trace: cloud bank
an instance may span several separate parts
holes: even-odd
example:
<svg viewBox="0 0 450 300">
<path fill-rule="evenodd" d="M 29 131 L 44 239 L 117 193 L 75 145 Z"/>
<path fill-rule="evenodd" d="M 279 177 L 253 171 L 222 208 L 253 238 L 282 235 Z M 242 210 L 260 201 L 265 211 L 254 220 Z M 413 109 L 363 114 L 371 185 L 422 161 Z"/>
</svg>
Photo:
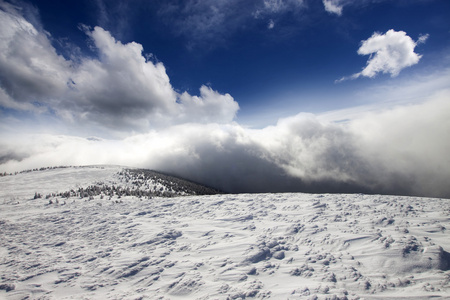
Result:
<svg viewBox="0 0 450 300">
<path fill-rule="evenodd" d="M 349 79 L 355 79 L 361 76 L 372 78 L 376 76 L 379 73 L 389 73 L 393 77 L 397 76 L 403 69 L 414 65 L 418 63 L 421 57 L 422 56 L 414 52 L 416 46 L 420 43 L 424 43 L 428 37 L 428 35 L 424 35 L 420 36 L 418 42 L 414 42 L 404 31 L 396 31 L 392 29 L 383 34 L 375 32 L 369 39 L 362 41 L 361 45 L 357 52 L 360 55 L 370 55 L 367 65 L 361 72 L 353 74 L 349 77 L 343 77 L 337 82 Z"/>
<path fill-rule="evenodd" d="M 0 159 L 3 172 L 53 165 L 117 164 L 155 169 L 185 177 L 230 192 L 268 192 L 291 191 L 318 192 L 360 192 L 450 197 L 450 188 L 447 183 L 450 179 L 450 161 L 447 157 L 450 149 L 450 142 L 446 137 L 450 129 L 450 90 L 436 94 L 421 104 L 399 107 L 381 112 L 366 115 L 344 124 L 320 122 L 315 115 L 301 114 L 280 120 L 276 125 L 257 130 L 247 129 L 237 124 L 183 124 L 131 136 L 121 140 L 91 139 L 70 136 L 42 135 L 31 135 L 2 140 Z"/>
</svg>

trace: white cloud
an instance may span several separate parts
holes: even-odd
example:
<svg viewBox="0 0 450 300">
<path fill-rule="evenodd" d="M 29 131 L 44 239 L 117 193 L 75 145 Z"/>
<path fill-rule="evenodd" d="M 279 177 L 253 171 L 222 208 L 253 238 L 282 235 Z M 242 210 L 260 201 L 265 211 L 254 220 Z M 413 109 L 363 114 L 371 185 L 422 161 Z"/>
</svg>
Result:
<svg viewBox="0 0 450 300">
<path fill-rule="evenodd" d="M 325 9 L 327 12 L 339 15 L 339 16 L 342 15 L 343 5 L 340 3 L 343 1 L 337 0 L 323 0 L 323 4 Z"/>
<path fill-rule="evenodd" d="M 49 41 L 45 32 L 40 32 L 30 23 L 15 11 L 13 7 L 6 3 L 0 2 L 0 9 L 0 104 L 6 107 L 16 109 L 34 109 L 38 110 L 39 108 L 30 104 L 30 101 L 35 102 L 40 102 L 44 99 L 60 97 L 64 92 L 66 88 L 66 84 L 70 74 L 68 71 L 69 64 L 62 56 L 58 55 Z"/>
<path fill-rule="evenodd" d="M 385 1 L 392 1 L 390 0 L 360 0 L 356 1 L 352 0 L 322 0 L 322 2 L 326 11 L 331 14 L 335 14 L 339 16 L 343 15 L 343 9 L 347 6 L 351 6 L 355 8 L 363 8 L 363 7 L 373 3 L 374 4 Z"/>
<path fill-rule="evenodd" d="M 391 29 L 383 35 L 376 33 L 374 33 L 370 39 L 364 41 L 358 51 L 358 54 L 363 55 L 367 55 L 375 53 L 368 61 L 366 66 L 361 73 L 362 76 L 373 77 L 380 72 L 389 73 L 393 76 L 397 76 L 402 69 L 417 64 L 422 56 L 414 52 L 414 48 L 416 47 L 416 43 L 402 31 L 395 31 Z"/>
<path fill-rule="evenodd" d="M 414 50 L 417 45 L 404 31 L 396 31 L 392 29 L 383 34 L 375 32 L 369 39 L 363 41 L 358 51 L 358 54 L 363 55 L 370 55 L 367 65 L 361 72 L 353 74 L 349 77 L 344 77 L 336 81 L 338 82 L 349 79 L 355 79 L 361 76 L 372 78 L 376 76 L 379 73 L 390 73 L 392 78 L 393 77 L 397 76 L 403 69 L 417 64 L 422 56 L 414 52 Z M 425 42 L 427 36 L 421 36 L 419 39 L 420 42 Z"/>
<path fill-rule="evenodd" d="M 176 94 L 171 85 L 163 64 L 146 61 L 142 54 L 143 49 L 141 45 L 133 42 L 126 44 L 117 41 L 106 31 L 97 26 L 94 30 L 88 32 L 99 52 L 99 60 L 87 58 L 73 72 L 72 78 L 73 82 L 66 96 L 71 99 L 70 106 L 60 108 L 77 114 L 79 118 L 92 121 L 96 120 L 109 127 L 117 126 L 119 128 L 129 126 L 139 130 L 138 125 L 132 123 L 139 121 L 143 126 L 142 130 L 147 129 L 151 122 L 157 124 L 165 121 L 165 118 L 170 119 L 177 113 Z"/>
<path fill-rule="evenodd" d="M 208 123 L 212 122 L 219 123 L 229 123 L 234 119 L 235 115 L 239 108 L 238 104 L 230 94 L 223 95 L 211 89 L 210 87 L 202 86 L 200 89 L 200 96 L 192 96 L 185 92 L 180 96 L 181 111 L 179 118 L 187 122 L 195 120 L 195 122 Z"/>
<path fill-rule="evenodd" d="M 288 11 L 295 11 L 299 9 L 304 8 L 305 6 L 304 0 L 264 0 L 256 6 L 256 10 L 252 14 L 257 18 L 264 16 L 270 16 L 276 14 L 282 14 Z"/>
<path fill-rule="evenodd" d="M 83 124 L 87 127 L 94 125 L 120 135 L 124 132 L 144 132 L 151 128 L 176 124 L 184 122 L 231 122 L 240 107 L 228 93 L 223 95 L 209 88 L 201 87 L 199 97 L 190 95 L 186 92 L 179 95 L 172 87 L 164 65 L 160 62 L 155 63 L 145 58 L 142 45 L 135 42 L 124 44 L 117 40 L 107 31 L 97 26 L 92 30 L 85 28 L 85 32 L 93 40 L 93 45 L 98 52 L 98 58 L 78 57 L 75 61 L 67 60 L 57 54 L 50 42 L 47 34 L 38 30 L 14 9 L 12 11 L 0 10 L 0 33 L 2 37 L 0 45 L 0 103 L 3 107 L 40 113 L 47 112 L 54 114 L 74 125 Z"/>
<path fill-rule="evenodd" d="M 239 108 L 237 102 L 228 94 L 222 95 L 212 89 L 204 87 L 200 89 L 200 97 L 190 95 L 186 92 L 179 94 L 172 87 L 163 63 L 154 63 L 145 59 L 142 53 L 143 49 L 142 45 L 134 42 L 125 44 L 115 40 L 110 33 L 97 26 L 93 31 L 88 32 L 99 52 L 100 60 L 85 59 L 73 75 L 74 84 L 70 93 L 70 99 L 81 99 L 80 106 L 83 119 L 95 121 L 112 128 L 129 128 L 140 131 L 145 131 L 149 128 L 187 122 L 229 122 L 234 118 Z"/>
<path fill-rule="evenodd" d="M 428 38 L 429 38 L 429 34 L 421 34 L 419 37 L 417 42 L 415 43 L 418 44 L 425 43 Z"/>
<path fill-rule="evenodd" d="M 450 147 L 450 143 L 446 137 L 450 128 L 449 116 L 450 108 L 450 90 L 438 92 L 430 98 L 427 102 L 414 105 L 399 106 L 381 113 L 367 115 L 360 119 L 353 121 L 350 125 L 350 129 L 355 135 L 356 139 L 360 144 L 360 151 L 367 159 L 370 169 L 379 172 L 379 176 L 387 176 L 386 180 L 379 180 L 378 185 L 384 185 L 387 189 L 404 188 L 430 195 L 450 197 L 450 193 L 445 183 L 450 177 L 449 167 L 450 163 L 446 156 Z M 369 159 L 374 156 L 377 159 Z"/>
</svg>

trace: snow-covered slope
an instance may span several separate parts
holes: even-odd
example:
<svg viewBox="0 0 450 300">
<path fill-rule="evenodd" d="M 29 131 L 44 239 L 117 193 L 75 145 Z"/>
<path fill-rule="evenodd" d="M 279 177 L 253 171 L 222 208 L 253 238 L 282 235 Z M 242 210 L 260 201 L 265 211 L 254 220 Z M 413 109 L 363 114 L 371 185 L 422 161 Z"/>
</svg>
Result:
<svg viewBox="0 0 450 300">
<path fill-rule="evenodd" d="M 52 196 L 66 198 L 70 196 L 77 196 L 82 198 L 101 195 L 106 196 L 127 196 L 134 195 L 140 197 L 164 196 L 165 197 L 193 195 L 215 194 L 219 191 L 185 180 L 149 170 L 125 168 L 119 166 L 103 165 L 101 166 L 63 167 L 49 168 L 44 168 L 40 170 L 31 170 L 0 177 L 0 196 L 6 201 L 13 201 L 17 198 L 38 197 L 44 197 L 48 199 Z"/>
<path fill-rule="evenodd" d="M 450 226 L 450 200 L 393 196 L 326 194 L 258 194 L 183 196 L 168 198 L 136 195 L 95 193 L 83 198 L 79 194 L 62 199 L 59 193 L 91 186 L 119 186 L 124 190 L 138 186 L 153 189 L 144 177 L 140 185 L 127 178 L 130 173 L 119 167 L 87 167 L 58 169 L 0 177 L 0 299 L 144 299 L 316 299 L 377 299 L 381 297 L 409 299 L 448 298 L 450 294 L 450 240 L 447 230 Z M 33 199 L 34 193 L 40 193 L 42 198 Z"/>
</svg>

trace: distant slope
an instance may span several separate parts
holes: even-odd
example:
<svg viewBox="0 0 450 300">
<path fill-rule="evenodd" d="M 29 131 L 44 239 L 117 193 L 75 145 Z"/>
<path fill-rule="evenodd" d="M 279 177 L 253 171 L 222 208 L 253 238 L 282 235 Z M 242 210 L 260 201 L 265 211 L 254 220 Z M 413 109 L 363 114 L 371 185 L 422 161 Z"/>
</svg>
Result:
<svg viewBox="0 0 450 300">
<path fill-rule="evenodd" d="M 6 200 L 59 197 L 64 198 L 74 197 L 85 198 L 91 198 L 95 196 L 111 197 L 116 196 L 120 197 L 125 196 L 148 197 L 170 197 L 177 196 L 218 194 L 218 191 L 190 181 L 149 170 L 128 168 L 117 166 L 106 165 L 100 166 L 56 167 L 29 170 L 14 174 L 0 176 L 0 197 Z M 17 186 L 21 187 L 18 192 Z"/>
</svg>

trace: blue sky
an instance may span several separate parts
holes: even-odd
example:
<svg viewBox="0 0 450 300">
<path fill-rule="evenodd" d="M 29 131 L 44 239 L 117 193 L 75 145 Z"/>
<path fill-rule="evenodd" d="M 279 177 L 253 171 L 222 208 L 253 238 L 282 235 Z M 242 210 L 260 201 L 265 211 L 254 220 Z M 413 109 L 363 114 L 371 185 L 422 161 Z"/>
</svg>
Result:
<svg viewBox="0 0 450 300">
<path fill-rule="evenodd" d="M 319 191 L 383 191 L 392 193 L 433 194 L 430 190 L 440 190 L 439 195 L 450 192 L 430 182 L 415 191 L 407 186 L 430 176 L 449 177 L 441 168 L 450 162 L 442 156 L 449 146 L 437 132 L 447 132 L 446 112 L 450 77 L 450 2 L 443 0 L 360 0 L 286 0 L 146 1 L 142 0 L 40 1 L 0 1 L 0 118 L 1 140 L 0 167 L 9 171 L 49 164 L 123 163 L 132 166 L 158 168 L 230 191 L 268 191 L 304 190 Z M 407 174 L 425 163 L 430 154 L 437 160 L 412 179 Z M 239 178 L 259 174 L 255 183 L 243 184 Z M 390 174 L 386 182 L 375 179 L 383 174 Z M 371 186 L 360 178 L 376 182 Z"/>
<path fill-rule="evenodd" d="M 52 35 L 53 44 L 59 53 L 69 56 L 71 51 L 61 47 L 61 43 L 79 48 L 83 55 L 90 56 L 97 55 L 88 46 L 86 34 L 79 28 L 81 24 L 92 27 L 100 26 L 122 43 L 137 42 L 143 46 L 143 51 L 164 64 L 173 87 L 177 90 L 197 94 L 200 86 L 205 84 L 222 93 L 229 93 L 241 106 L 236 119 L 243 124 L 262 126 L 275 123 L 278 118 L 296 112 L 310 112 L 317 113 L 361 104 L 361 100 L 351 93 L 356 90 L 394 80 L 398 80 L 428 67 L 441 64 L 440 56 L 449 49 L 449 26 L 447 18 L 450 7 L 449 1 L 355 1 L 334 1 L 342 10 L 340 15 L 326 10 L 323 1 L 273 1 L 59 1 L 35 1 L 29 2 L 37 9 L 39 24 Z M 421 55 L 425 54 L 419 63 L 403 71 L 394 79 L 388 74 L 379 74 L 375 77 L 335 84 L 334 80 L 360 71 L 366 64 L 369 55 L 358 55 L 357 51 L 362 41 L 367 39 L 375 32 L 385 33 L 390 30 L 403 31 L 415 41 L 420 35 L 429 34 L 430 38 L 414 50 Z"/>
</svg>

